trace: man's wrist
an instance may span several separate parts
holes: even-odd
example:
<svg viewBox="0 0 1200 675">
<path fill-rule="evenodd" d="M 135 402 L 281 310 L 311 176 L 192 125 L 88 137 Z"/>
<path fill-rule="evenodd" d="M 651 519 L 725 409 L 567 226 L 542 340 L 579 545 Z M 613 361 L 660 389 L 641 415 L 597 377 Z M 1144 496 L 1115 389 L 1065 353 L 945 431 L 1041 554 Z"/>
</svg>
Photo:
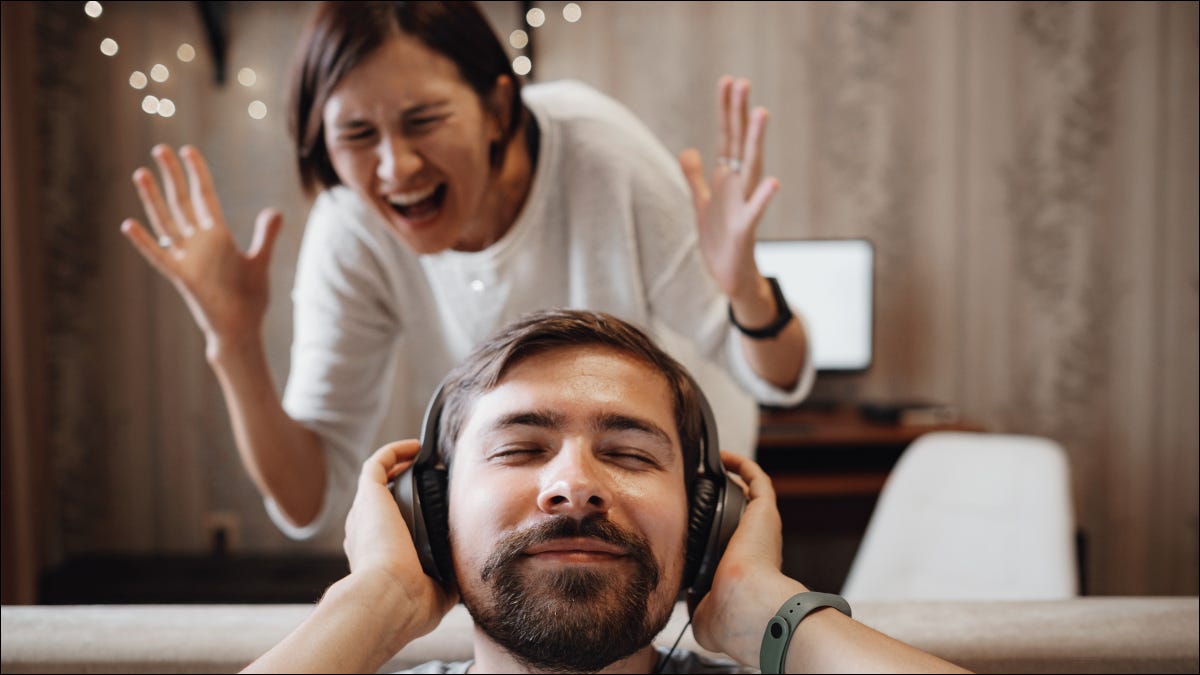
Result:
<svg viewBox="0 0 1200 675">
<path fill-rule="evenodd" d="M 834 594 L 806 591 L 797 594 L 788 599 L 768 622 L 764 631 L 760 652 L 760 671 L 765 674 L 784 673 L 788 652 L 793 637 L 806 617 L 813 612 L 826 608 L 833 608 L 850 618 L 851 609 L 848 603 L 840 596 Z"/>
</svg>

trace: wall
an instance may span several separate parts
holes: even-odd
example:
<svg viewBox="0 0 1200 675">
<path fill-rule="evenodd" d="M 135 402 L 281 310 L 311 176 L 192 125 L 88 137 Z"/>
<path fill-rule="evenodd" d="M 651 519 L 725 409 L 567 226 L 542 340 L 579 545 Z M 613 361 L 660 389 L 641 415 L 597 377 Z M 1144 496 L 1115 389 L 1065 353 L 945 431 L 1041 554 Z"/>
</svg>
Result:
<svg viewBox="0 0 1200 675">
<path fill-rule="evenodd" d="M 1050 435 L 1069 449 L 1075 475 L 1079 520 L 1089 536 L 1090 590 L 1099 593 L 1196 593 L 1198 471 L 1197 162 L 1197 12 L 1195 3 L 583 3 L 583 21 L 565 24 L 556 3 L 542 3 L 549 21 L 534 32 L 537 79 L 581 78 L 629 105 L 674 152 L 693 145 L 713 159 L 716 77 L 727 72 L 753 79 L 753 100 L 771 109 L 766 168 L 784 185 L 762 225 L 760 236 L 869 236 L 878 251 L 877 364 L 868 374 L 821 381 L 817 395 L 859 399 L 924 397 L 953 403 L 992 431 Z M 337 550 L 341 538 L 300 545 L 289 543 L 271 526 L 238 462 L 220 393 L 203 357 L 203 343 L 183 303 L 117 233 L 121 218 L 141 213 L 128 178 L 156 142 L 197 144 L 210 158 L 228 221 L 245 244 L 258 208 L 281 207 L 286 222 L 272 268 L 273 299 L 264 333 L 279 386 L 288 371 L 291 278 L 308 204 L 298 190 L 283 121 L 284 87 L 291 44 L 312 7 L 279 3 L 230 3 L 229 77 L 248 64 L 260 73 L 255 87 L 217 86 L 194 4 L 105 3 L 105 15 L 93 21 L 72 4 L 39 7 L 37 68 L 42 128 L 41 214 L 47 262 L 50 444 L 55 510 L 45 515 L 52 558 L 85 551 L 197 551 L 208 547 L 212 520 L 236 521 L 235 545 L 254 551 Z M 176 73 L 153 91 L 174 98 L 179 112 L 169 120 L 144 114 L 126 78 L 160 61 Z M 515 2 L 486 4 L 502 33 L 515 25 Z M 94 47 L 106 34 L 120 40 L 121 52 L 109 59 Z M 182 65 L 173 54 L 185 39 L 198 49 L 197 61 Z M 268 104 L 268 118 L 251 121 L 244 109 L 253 97 Z"/>
</svg>

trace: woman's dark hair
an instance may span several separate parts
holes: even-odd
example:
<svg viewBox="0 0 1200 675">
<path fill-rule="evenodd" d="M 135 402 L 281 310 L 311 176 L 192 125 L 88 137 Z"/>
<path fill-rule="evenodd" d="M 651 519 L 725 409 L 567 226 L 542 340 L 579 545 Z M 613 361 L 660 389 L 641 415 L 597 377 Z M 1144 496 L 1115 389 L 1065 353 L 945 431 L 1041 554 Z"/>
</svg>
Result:
<svg viewBox="0 0 1200 675">
<path fill-rule="evenodd" d="M 310 24 L 293 64 L 289 102 L 289 131 L 295 144 L 302 187 L 309 195 L 341 183 L 332 165 L 324 139 L 323 109 L 333 91 L 345 76 L 390 39 L 403 34 L 415 38 L 426 47 L 452 61 L 464 81 L 474 90 L 485 110 L 500 75 L 507 75 L 513 84 L 507 127 L 498 148 L 492 149 L 490 154 L 494 167 L 504 155 L 499 150 L 506 148 L 524 122 L 524 108 L 521 101 L 520 82 L 512 70 L 507 53 L 475 2 L 410 1 L 396 2 L 326 2 L 321 5 Z"/>
</svg>

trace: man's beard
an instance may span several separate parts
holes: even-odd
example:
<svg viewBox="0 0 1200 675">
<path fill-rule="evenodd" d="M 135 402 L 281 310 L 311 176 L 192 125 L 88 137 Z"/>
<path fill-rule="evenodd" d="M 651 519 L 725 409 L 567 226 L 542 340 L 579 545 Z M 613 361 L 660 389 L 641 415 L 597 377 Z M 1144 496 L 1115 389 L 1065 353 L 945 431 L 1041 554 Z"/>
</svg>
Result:
<svg viewBox="0 0 1200 675">
<path fill-rule="evenodd" d="M 504 538 L 478 573 L 485 586 L 484 597 L 472 597 L 463 592 L 463 601 L 478 626 L 494 641 L 529 669 L 559 672 L 593 672 L 630 655 L 650 643 L 667 623 L 673 606 L 669 603 L 655 616 L 650 616 L 649 600 L 661 577 L 647 540 L 637 534 L 624 531 L 609 520 L 593 517 L 581 521 L 563 516 Z M 586 566 L 571 566 L 526 577 L 520 569 L 525 550 L 539 543 L 570 537 L 591 537 L 624 548 L 633 567 L 632 578 L 625 584 L 623 574 L 599 570 Z"/>
</svg>

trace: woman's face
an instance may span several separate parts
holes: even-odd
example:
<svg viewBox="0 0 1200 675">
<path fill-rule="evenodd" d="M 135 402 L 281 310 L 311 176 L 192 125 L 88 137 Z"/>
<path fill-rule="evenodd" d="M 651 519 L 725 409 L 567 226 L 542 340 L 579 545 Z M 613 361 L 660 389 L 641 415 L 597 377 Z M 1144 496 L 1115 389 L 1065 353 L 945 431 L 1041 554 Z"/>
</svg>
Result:
<svg viewBox="0 0 1200 675">
<path fill-rule="evenodd" d="M 473 89 L 461 78 L 453 62 L 404 34 L 388 41 L 343 78 L 323 108 L 325 142 L 334 168 L 342 181 L 382 215 L 396 235 L 418 254 L 433 253 L 449 249 L 478 250 L 487 245 L 498 226 L 499 209 L 489 188 L 494 177 L 489 162 L 489 144 L 502 138 L 500 120 L 485 109 Z"/>
</svg>

